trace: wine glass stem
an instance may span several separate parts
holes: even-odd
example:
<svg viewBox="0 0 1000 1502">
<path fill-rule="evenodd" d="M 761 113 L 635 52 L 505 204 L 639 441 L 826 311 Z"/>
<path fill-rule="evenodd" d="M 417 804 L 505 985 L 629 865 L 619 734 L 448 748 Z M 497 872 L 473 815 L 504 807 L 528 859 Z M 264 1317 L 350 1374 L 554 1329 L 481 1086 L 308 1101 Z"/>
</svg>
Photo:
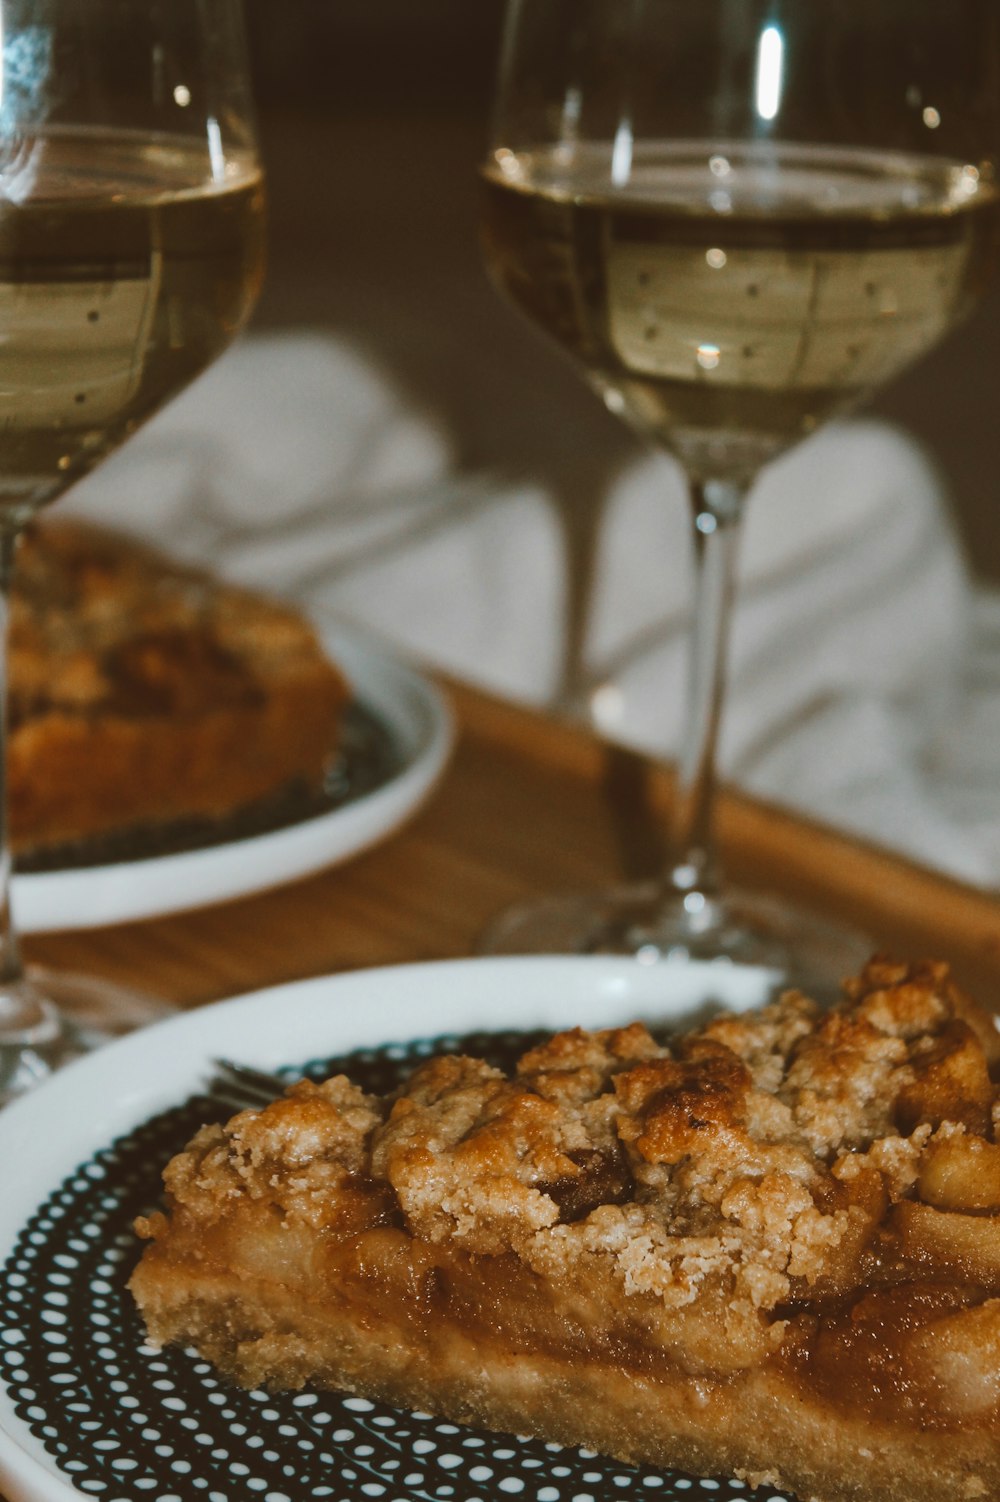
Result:
<svg viewBox="0 0 1000 1502">
<path fill-rule="evenodd" d="M 673 862 L 665 877 L 664 896 L 697 893 L 709 898 L 718 892 L 720 876 L 714 826 L 717 746 L 725 686 L 729 631 L 740 531 L 746 487 L 729 482 L 692 480 L 690 487 L 695 543 L 696 571 L 695 611 L 689 653 L 687 719 L 678 767 L 672 831 Z"/>
<path fill-rule="evenodd" d="M 12 860 L 9 838 L 7 752 L 10 594 L 14 560 L 20 529 L 8 521 L 0 521 L 0 1042 L 5 1041 L 5 1035 L 30 1030 L 41 1021 L 39 1002 L 29 994 L 22 994 L 17 984 L 24 977 L 18 940 L 12 917 L 11 898 Z"/>
</svg>

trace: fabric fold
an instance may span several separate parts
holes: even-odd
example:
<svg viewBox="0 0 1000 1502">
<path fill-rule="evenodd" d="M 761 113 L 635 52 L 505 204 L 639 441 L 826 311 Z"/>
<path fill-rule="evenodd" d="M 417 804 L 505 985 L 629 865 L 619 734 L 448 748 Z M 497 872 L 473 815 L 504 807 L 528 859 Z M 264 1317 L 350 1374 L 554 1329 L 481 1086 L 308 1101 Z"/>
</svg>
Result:
<svg viewBox="0 0 1000 1502">
<path fill-rule="evenodd" d="M 242 582 L 288 596 L 323 623 L 346 619 L 360 623 L 411 655 L 499 693 L 542 707 L 559 701 L 563 678 L 570 585 L 558 511 L 543 487 L 455 469 L 449 435 L 352 346 L 315 332 L 247 337 L 60 505 L 123 528 Z M 979 884 L 1000 885 L 1000 598 L 971 585 L 939 477 L 914 441 L 884 424 L 862 419 L 828 427 L 766 471 L 747 505 L 721 751 L 722 775 L 749 789 Z M 598 537 L 581 681 L 593 720 L 605 734 L 658 755 L 676 755 L 682 731 L 693 575 L 689 512 L 680 468 L 665 456 L 639 458 L 609 489 Z"/>
</svg>

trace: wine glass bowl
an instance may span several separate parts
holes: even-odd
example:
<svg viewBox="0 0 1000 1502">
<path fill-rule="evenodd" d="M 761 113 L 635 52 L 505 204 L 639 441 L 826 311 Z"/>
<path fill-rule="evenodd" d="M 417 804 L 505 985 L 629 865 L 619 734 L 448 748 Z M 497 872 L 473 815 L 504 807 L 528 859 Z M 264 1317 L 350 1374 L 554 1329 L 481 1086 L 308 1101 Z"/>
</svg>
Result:
<svg viewBox="0 0 1000 1502">
<path fill-rule="evenodd" d="M 0 464 L 0 599 L 4 637 L 17 540 L 24 523 L 126 440 L 140 424 L 214 360 L 248 320 L 264 273 L 263 180 L 258 158 L 239 0 L 14 0 L 0 0 L 0 417 L 5 435 Z M 70 1056 L 158 1014 L 156 1005 L 101 982 L 23 968 L 10 911 L 6 815 L 0 813 L 0 1102 L 21 1091 Z"/>
<path fill-rule="evenodd" d="M 499 290 L 569 355 L 612 412 L 679 459 L 689 479 L 697 568 L 687 733 L 679 756 L 673 861 L 654 887 L 544 903 L 502 918 L 486 942 L 491 950 L 602 949 L 740 959 L 766 955 L 788 982 L 815 981 L 850 967 L 867 944 L 788 905 L 731 892 L 721 877 L 714 833 L 715 752 L 723 704 L 727 637 L 739 530 L 748 492 L 761 468 L 833 417 L 850 410 L 924 354 L 972 308 L 995 272 L 1000 244 L 1000 14 L 990 0 L 839 0 L 831 6 L 793 0 L 513 0 L 505 31 L 492 144 L 482 170 L 484 254 Z"/>
<path fill-rule="evenodd" d="M 259 289 L 263 264 L 263 191 L 247 98 L 238 109 L 243 68 L 234 6 L 226 0 L 213 23 L 194 24 L 198 10 L 187 0 L 175 7 L 129 3 L 52 3 L 41 12 L 51 24 L 38 25 L 38 8 L 4 0 L 3 23 L 2 168 L 0 172 L 0 411 L 6 438 L 0 472 L 0 503 L 21 520 L 58 495 L 115 448 L 149 415 L 214 360 L 248 318 Z"/>
<path fill-rule="evenodd" d="M 985 280 L 998 228 L 997 200 L 981 190 L 980 169 L 867 151 L 713 142 L 707 157 L 704 144 L 634 144 L 627 187 L 608 193 L 611 150 L 578 148 L 571 167 L 555 153 L 504 154 L 485 174 L 487 254 L 497 281 L 517 304 L 582 362 L 610 408 L 675 453 L 691 475 L 744 480 L 823 422 L 855 405 L 930 348 L 972 305 Z M 555 265 L 567 244 L 574 248 L 572 265 Z"/>
</svg>

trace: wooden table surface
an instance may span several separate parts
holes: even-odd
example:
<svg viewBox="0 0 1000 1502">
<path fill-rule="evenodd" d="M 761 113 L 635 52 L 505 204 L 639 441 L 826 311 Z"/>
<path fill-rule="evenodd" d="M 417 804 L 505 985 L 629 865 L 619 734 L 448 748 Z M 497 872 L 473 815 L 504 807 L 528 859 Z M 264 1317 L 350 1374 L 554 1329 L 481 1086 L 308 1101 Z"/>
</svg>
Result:
<svg viewBox="0 0 1000 1502">
<path fill-rule="evenodd" d="M 256 897 L 159 920 L 79 933 L 37 936 L 25 942 L 28 959 L 113 978 L 186 1006 L 301 977 L 365 966 L 465 955 L 473 951 L 486 921 L 511 902 L 537 894 L 588 888 L 619 879 L 652 875 L 661 868 L 672 780 L 667 769 L 567 726 L 454 684 L 448 686 L 460 728 L 455 755 L 441 785 L 418 816 L 388 842 L 340 867 Z M 862 925 L 882 948 L 901 956 L 947 958 L 961 981 L 1000 1011 L 1000 894 L 990 895 L 948 880 L 821 827 L 729 792 L 720 806 L 720 831 L 729 874 L 746 885 L 787 893 L 818 911 Z"/>
</svg>

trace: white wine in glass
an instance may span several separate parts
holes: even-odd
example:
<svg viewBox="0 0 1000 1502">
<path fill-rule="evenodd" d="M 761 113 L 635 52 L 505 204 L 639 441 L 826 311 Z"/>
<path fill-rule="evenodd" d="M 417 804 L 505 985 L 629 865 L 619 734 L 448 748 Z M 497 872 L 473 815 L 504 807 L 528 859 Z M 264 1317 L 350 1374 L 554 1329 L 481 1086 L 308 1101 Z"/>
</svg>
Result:
<svg viewBox="0 0 1000 1502">
<path fill-rule="evenodd" d="M 849 410 L 926 352 L 972 308 L 996 271 L 1000 233 L 996 159 L 1000 144 L 1000 12 L 986 0 L 842 0 L 833 8 L 791 0 L 513 0 L 505 39 L 493 144 L 483 168 L 483 240 L 487 266 L 501 291 L 574 359 L 610 409 L 680 459 L 689 478 L 698 572 L 687 734 L 679 762 L 673 862 L 663 879 L 644 888 L 545 901 L 500 917 L 486 943 L 493 951 L 596 950 L 721 959 L 769 966 L 783 983 L 830 987 L 862 956 L 867 942 L 789 905 L 731 890 L 722 879 L 714 834 L 715 752 L 724 694 L 726 644 L 739 527 L 747 494 L 761 468 L 833 416 Z"/>
<path fill-rule="evenodd" d="M 4 638 L 17 540 L 23 525 L 128 438 L 143 421 L 210 364 L 243 326 L 253 307 L 264 271 L 263 181 L 256 148 L 240 0 L 0 0 L 0 484 L 0 593 Z M 6 811 L 0 798 L 0 1102 L 16 1095 L 85 1049 L 158 1015 L 158 1005 L 98 980 L 24 967 L 11 914 Z"/>
<path fill-rule="evenodd" d="M 698 471 L 750 472 L 831 415 L 861 400 L 937 342 L 982 290 L 992 267 L 1000 224 L 996 192 L 981 189 L 978 170 L 928 159 L 776 147 L 765 155 L 731 144 L 711 151 L 663 142 L 635 150 L 628 187 L 610 193 L 607 153 L 581 151 L 570 176 L 554 153 L 504 155 L 484 172 L 488 255 L 495 278 L 515 302 L 578 359 L 614 406 Z"/>
<path fill-rule="evenodd" d="M 252 153 L 244 150 L 231 156 L 218 183 L 207 175 L 202 143 L 102 129 L 51 132 L 35 139 L 25 162 L 5 179 L 6 195 L 0 206 L 0 416 L 6 436 L 0 480 L 0 504 L 32 512 L 119 445 L 140 422 L 214 360 L 246 320 L 259 284 L 262 189 L 260 170 Z"/>
</svg>

